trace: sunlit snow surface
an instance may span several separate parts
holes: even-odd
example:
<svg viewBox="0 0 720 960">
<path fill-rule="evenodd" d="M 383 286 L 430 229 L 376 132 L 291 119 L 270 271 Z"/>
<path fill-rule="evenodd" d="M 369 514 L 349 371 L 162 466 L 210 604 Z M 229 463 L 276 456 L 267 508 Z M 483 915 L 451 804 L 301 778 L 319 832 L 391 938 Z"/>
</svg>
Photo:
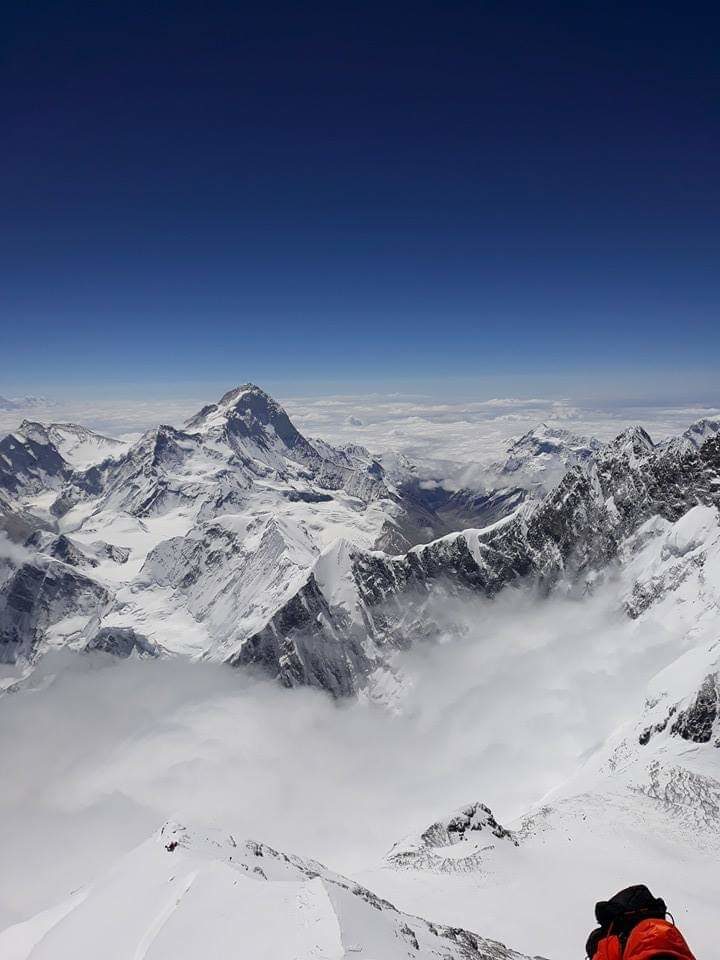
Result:
<svg viewBox="0 0 720 960">
<path fill-rule="evenodd" d="M 251 956 L 260 960 L 339 960 L 357 954 L 381 960 L 400 960 L 410 954 L 422 960 L 528 960 L 511 950 L 458 928 L 448 928 L 406 915 L 368 890 L 313 861 L 287 855 L 262 844 L 214 831 L 191 829 L 170 821 L 96 882 L 56 908 L 0 934 L 0 949 L 5 960 L 45 960 L 66 956 L 100 956 L 112 960 L 130 957 L 151 960 L 192 960 L 197 957 Z"/>
<path fill-rule="evenodd" d="M 660 731 L 643 746 L 639 739 L 695 694 L 707 673 L 720 669 L 720 532 L 716 510 L 697 505 L 675 524 L 654 517 L 635 532 L 592 593 L 559 590 L 551 600 L 511 587 L 493 601 L 442 601 L 433 616 L 447 630 L 443 642 L 389 655 L 392 671 L 377 677 L 362 700 L 340 705 L 311 690 L 282 691 L 268 681 L 202 659 L 231 650 L 213 648 L 212 631 L 242 614 L 245 632 L 257 628 L 312 569 L 326 596 L 349 609 L 354 592 L 347 578 L 349 544 L 371 547 L 392 505 L 382 500 L 362 506 L 341 490 L 328 502 L 289 501 L 273 477 L 257 477 L 244 509 L 212 517 L 211 529 L 198 515 L 198 504 L 216 482 L 217 463 L 206 451 L 188 458 L 181 481 L 198 493 L 198 502 L 172 501 L 162 513 L 139 518 L 113 504 L 81 503 L 62 517 L 61 529 L 86 547 L 101 541 L 131 550 L 125 564 L 103 559 L 92 575 L 116 594 L 103 625 L 135 627 L 174 657 L 118 662 L 104 654 L 79 655 L 84 624 L 69 615 L 46 636 L 47 654 L 27 677 L 17 666 L 3 668 L 0 725 L 0 937 L 1 958 L 224 957 L 240 941 L 247 956 L 290 957 L 393 957 L 405 934 L 387 930 L 362 906 L 359 936 L 349 936 L 323 883 L 306 877 L 263 885 L 192 851 L 175 854 L 158 841 L 158 827 L 169 819 L 271 844 L 274 848 L 317 859 L 392 901 L 400 910 L 501 940 L 524 953 L 565 960 L 581 955 L 595 902 L 628 883 L 644 882 L 666 899 L 698 956 L 713 956 L 720 885 L 718 827 L 720 820 L 720 750 Z M 385 857 L 394 845 L 474 800 L 488 805 L 518 843 L 471 838 L 472 870 L 396 870 Z M 202 536 L 211 548 L 232 542 L 217 570 L 179 597 L 171 584 L 194 564 L 193 545 Z M 471 425 L 463 424 L 439 451 L 471 449 Z M 543 451 L 535 475 L 554 475 L 563 460 Z M 41 492 L 27 499 L 38 511 L 49 509 L 51 498 Z M 409 438 L 395 435 L 387 446 L 405 451 Z"/>
</svg>

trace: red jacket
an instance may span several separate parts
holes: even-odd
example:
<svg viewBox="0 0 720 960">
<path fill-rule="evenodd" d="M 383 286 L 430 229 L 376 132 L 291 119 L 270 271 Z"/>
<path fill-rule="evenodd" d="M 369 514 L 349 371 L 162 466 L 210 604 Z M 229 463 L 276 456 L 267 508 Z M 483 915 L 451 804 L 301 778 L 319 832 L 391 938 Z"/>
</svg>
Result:
<svg viewBox="0 0 720 960">
<path fill-rule="evenodd" d="M 612 934 L 599 941 L 597 948 L 592 960 L 696 960 L 681 934 L 675 926 L 667 921 L 658 919 L 648 919 L 638 923 L 631 932 L 623 949 L 622 944 L 618 936 Z"/>
</svg>

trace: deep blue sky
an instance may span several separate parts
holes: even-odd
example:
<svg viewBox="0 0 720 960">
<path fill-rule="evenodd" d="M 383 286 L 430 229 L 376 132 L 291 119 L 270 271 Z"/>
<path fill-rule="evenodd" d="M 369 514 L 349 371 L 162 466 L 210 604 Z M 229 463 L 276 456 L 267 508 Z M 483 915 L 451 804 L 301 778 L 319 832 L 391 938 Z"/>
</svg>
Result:
<svg viewBox="0 0 720 960">
<path fill-rule="evenodd" d="M 640 379 L 651 389 L 686 383 L 688 395 L 712 389 L 720 356 L 720 109 L 720 16 L 716 5 L 648 3 L 385 2 L 81 3 L 39 1 L 5 7 L 0 42 L 3 139 L 0 154 L 0 393 L 149 383 L 212 382 L 407 384 L 504 376 L 531 392 L 554 378 L 598 387 Z"/>
</svg>

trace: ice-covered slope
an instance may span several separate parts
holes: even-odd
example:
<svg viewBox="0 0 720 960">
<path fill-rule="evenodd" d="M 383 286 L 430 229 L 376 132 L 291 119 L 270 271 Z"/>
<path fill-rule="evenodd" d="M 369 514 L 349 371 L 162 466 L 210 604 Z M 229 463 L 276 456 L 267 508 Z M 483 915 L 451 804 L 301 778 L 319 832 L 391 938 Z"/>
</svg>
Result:
<svg viewBox="0 0 720 960">
<path fill-rule="evenodd" d="M 151 960 L 223 960 L 234 955 L 261 960 L 340 960 L 357 955 L 379 960 L 404 960 L 409 956 L 427 960 L 528 960 L 505 946 L 462 929 L 443 926 L 403 913 L 370 891 L 312 861 L 282 854 L 266 845 L 212 832 L 191 831 L 176 823 L 167 823 L 158 833 L 120 861 L 105 877 L 39 917 L 0 933 L 0 954 L 6 960 L 80 960 L 141 958 Z"/>
<path fill-rule="evenodd" d="M 277 402 L 254 384 L 245 384 L 226 393 L 217 404 L 208 405 L 186 423 L 186 430 L 190 435 L 202 438 L 203 442 L 217 449 L 231 451 L 251 474 L 262 476 L 272 473 L 279 477 L 312 478 L 320 489 L 342 490 L 366 502 L 389 496 L 384 482 L 382 468 L 360 447 L 351 452 L 322 443 L 314 445 L 297 430 L 284 410 Z"/>
</svg>

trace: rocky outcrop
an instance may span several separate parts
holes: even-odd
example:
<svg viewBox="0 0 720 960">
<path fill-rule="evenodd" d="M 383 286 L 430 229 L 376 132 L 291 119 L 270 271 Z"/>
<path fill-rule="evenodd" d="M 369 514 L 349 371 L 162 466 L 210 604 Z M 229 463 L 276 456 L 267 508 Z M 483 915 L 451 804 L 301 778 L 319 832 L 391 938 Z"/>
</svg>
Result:
<svg viewBox="0 0 720 960">
<path fill-rule="evenodd" d="M 322 688 L 337 697 L 348 696 L 357 690 L 360 679 L 367 676 L 374 664 L 365 649 L 365 632 L 359 625 L 352 622 L 348 613 L 340 608 L 332 609 L 312 574 L 307 582 L 272 618 L 266 626 L 246 640 L 228 662 L 234 666 L 257 664 L 275 674 L 284 686 L 308 685 Z"/>
<path fill-rule="evenodd" d="M 99 618 L 110 599 L 110 593 L 97 582 L 85 576 L 73 567 L 55 560 L 39 559 L 23 563 L 4 585 L 0 593 L 0 662 L 13 663 L 20 659 L 30 660 L 35 656 L 49 631 L 66 618 L 73 618 L 76 633 L 80 631 L 83 625 Z"/>
<path fill-rule="evenodd" d="M 125 627 L 102 627 L 85 646 L 85 651 L 101 651 L 122 659 L 126 659 L 134 653 L 140 656 L 158 657 L 159 648 L 151 641 L 131 628 Z"/>
<path fill-rule="evenodd" d="M 97 568 L 104 559 L 120 564 L 127 562 L 130 554 L 130 548 L 115 545 L 102 541 L 95 541 L 89 544 L 82 543 L 64 534 L 57 534 L 47 531 L 42 530 L 34 532 L 25 542 L 26 547 L 75 567 Z"/>
<path fill-rule="evenodd" d="M 0 439 L 0 490 L 13 497 L 39 493 L 46 489 L 59 488 L 71 474 L 71 468 L 51 442 L 40 442 L 16 432 Z"/>
<path fill-rule="evenodd" d="M 448 817 L 432 824 L 417 836 L 411 836 L 394 845 L 386 859 L 387 863 L 394 868 L 428 870 L 444 873 L 467 873 L 481 868 L 488 852 L 494 848 L 498 841 L 518 846 L 518 840 L 514 833 L 498 823 L 489 807 L 476 801 L 460 809 Z"/>
<path fill-rule="evenodd" d="M 677 735 L 686 740 L 697 743 L 707 743 L 712 740 L 720 709 L 720 674 L 709 674 L 704 680 L 691 704 L 677 715 L 670 730 L 671 734 Z M 715 746 L 720 746 L 720 730 L 715 742 Z"/>
</svg>

